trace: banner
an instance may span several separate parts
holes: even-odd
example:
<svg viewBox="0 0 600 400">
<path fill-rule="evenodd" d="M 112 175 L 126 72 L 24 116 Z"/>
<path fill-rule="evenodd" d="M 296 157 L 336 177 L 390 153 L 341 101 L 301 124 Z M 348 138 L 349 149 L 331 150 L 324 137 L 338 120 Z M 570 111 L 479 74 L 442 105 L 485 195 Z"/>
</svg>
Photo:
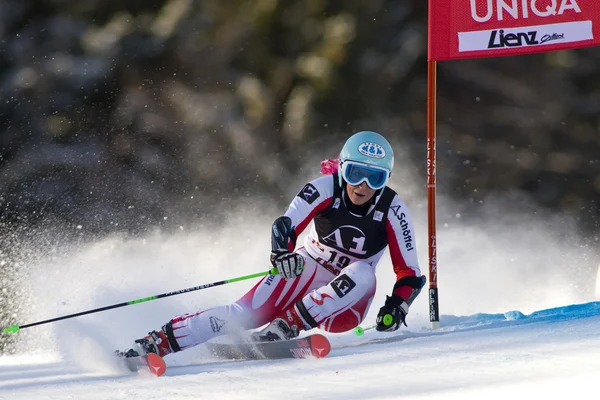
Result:
<svg viewBox="0 0 600 400">
<path fill-rule="evenodd" d="M 457 59 L 519 55 L 600 45 L 600 0 L 429 0 L 429 60 L 439 61 Z"/>
</svg>

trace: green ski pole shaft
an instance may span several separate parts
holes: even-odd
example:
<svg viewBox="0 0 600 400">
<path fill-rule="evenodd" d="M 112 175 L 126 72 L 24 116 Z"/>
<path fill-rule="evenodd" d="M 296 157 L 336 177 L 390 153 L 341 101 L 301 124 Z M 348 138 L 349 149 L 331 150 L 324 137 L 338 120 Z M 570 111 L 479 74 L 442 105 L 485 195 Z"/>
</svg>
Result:
<svg viewBox="0 0 600 400">
<path fill-rule="evenodd" d="M 2 333 L 15 333 L 22 329 L 58 321 L 77 317 L 109 310 L 127 306 L 173 296 L 222 285 L 263 276 L 270 274 L 274 275 L 278 273 L 276 268 L 271 269 L 271 270 L 244 276 L 196 286 L 189 288 L 166 293 L 130 301 L 107 306 L 81 312 L 23 325 L 12 325 L 3 329 Z"/>
</svg>

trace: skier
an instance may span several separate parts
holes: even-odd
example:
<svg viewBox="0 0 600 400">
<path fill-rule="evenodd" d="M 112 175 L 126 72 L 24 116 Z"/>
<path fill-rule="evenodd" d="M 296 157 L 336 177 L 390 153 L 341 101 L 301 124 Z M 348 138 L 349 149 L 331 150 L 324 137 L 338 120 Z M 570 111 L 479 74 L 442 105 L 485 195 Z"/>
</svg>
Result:
<svg viewBox="0 0 600 400">
<path fill-rule="evenodd" d="M 357 327 L 366 315 L 376 291 L 375 268 L 388 244 L 396 279 L 384 304 L 380 309 L 376 321 L 377 331 L 395 331 L 404 323 L 411 304 L 425 283 L 418 264 L 414 230 L 409 210 L 397 194 L 387 186 L 394 165 L 394 153 L 389 143 L 381 134 L 363 130 L 351 136 L 345 143 L 337 160 L 322 161 L 322 176 L 306 184 L 292 201 L 285 214 L 274 221 L 271 234 L 272 249 L 270 260 L 279 273 L 266 276 L 246 294 L 234 303 L 175 317 L 158 330 L 141 339 L 136 340 L 134 346 L 124 354 L 131 357 L 152 352 L 162 357 L 205 342 L 220 335 L 258 328 L 268 323 L 266 327 L 252 334 L 255 339 L 271 341 L 293 339 L 302 331 L 318 327 L 329 332 L 344 332 Z M 296 249 L 296 240 L 312 220 L 314 223 L 302 247 Z"/>
</svg>

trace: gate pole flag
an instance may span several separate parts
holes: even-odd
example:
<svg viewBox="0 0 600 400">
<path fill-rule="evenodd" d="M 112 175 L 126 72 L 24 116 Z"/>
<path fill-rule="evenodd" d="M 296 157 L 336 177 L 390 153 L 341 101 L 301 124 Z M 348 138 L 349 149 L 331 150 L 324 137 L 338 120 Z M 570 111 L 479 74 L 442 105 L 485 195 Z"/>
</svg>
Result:
<svg viewBox="0 0 600 400">
<path fill-rule="evenodd" d="M 454 59 L 479 58 L 528 54 L 600 45 L 600 1 L 596 0 L 430 0 L 429 9 L 429 60 L 441 61 Z"/>
<path fill-rule="evenodd" d="M 435 212 L 435 181 L 436 101 L 436 62 L 450 60 L 530 54 L 600 45 L 600 0 L 429 0 L 428 31 L 428 122 L 427 159 L 429 239 L 430 309 L 430 320 L 433 328 L 439 327 L 439 316 L 437 292 L 437 272 Z"/>
</svg>

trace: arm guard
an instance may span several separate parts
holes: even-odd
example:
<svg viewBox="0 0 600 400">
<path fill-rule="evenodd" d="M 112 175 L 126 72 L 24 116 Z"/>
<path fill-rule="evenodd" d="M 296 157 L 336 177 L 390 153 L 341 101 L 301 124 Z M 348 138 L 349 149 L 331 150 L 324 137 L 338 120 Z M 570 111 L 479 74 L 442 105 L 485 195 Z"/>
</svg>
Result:
<svg viewBox="0 0 600 400">
<path fill-rule="evenodd" d="M 297 238 L 294 230 L 292 226 L 292 222 L 290 218 L 286 216 L 281 216 L 275 220 L 272 226 L 272 233 L 271 238 L 272 250 L 284 249 L 292 251 L 295 247 Z M 291 243 L 291 249 L 289 248 Z"/>
<path fill-rule="evenodd" d="M 404 277 L 398 280 L 394 285 L 392 293 L 396 294 L 398 288 L 405 286 L 408 286 L 412 288 L 411 294 L 407 298 L 402 300 L 406 301 L 407 305 L 410 306 L 414 300 L 418 295 L 424 286 L 426 282 L 426 278 L 424 275 L 419 277 L 415 276 L 410 276 Z"/>
</svg>

